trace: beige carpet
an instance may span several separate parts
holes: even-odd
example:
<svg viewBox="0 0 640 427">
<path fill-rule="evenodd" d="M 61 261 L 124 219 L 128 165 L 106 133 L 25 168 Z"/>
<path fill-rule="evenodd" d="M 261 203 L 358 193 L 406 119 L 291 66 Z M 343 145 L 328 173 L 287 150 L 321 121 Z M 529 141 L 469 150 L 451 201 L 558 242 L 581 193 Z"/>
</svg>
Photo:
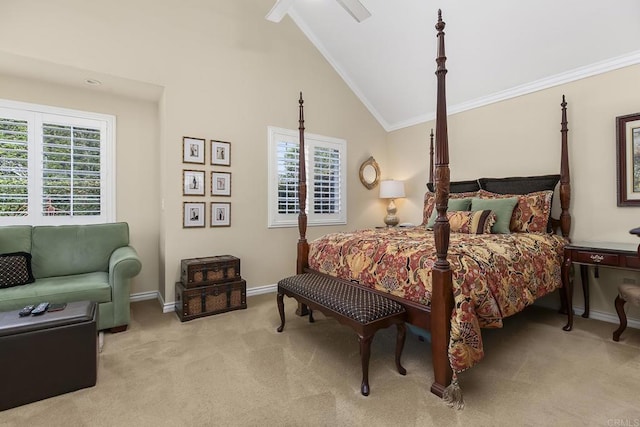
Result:
<svg viewBox="0 0 640 427">
<path fill-rule="evenodd" d="M 498 425 L 635 426 L 640 425 L 640 330 L 628 329 L 617 344 L 610 339 L 615 325 L 577 317 L 574 332 L 561 331 L 565 318 L 552 311 L 534 307 L 508 320 L 504 329 L 484 331 L 486 358 L 478 365 L 460 376 L 467 407 L 462 411 L 453 410 L 429 392 L 432 376 L 429 345 L 409 334 L 402 361 L 408 372 L 404 378 L 394 370 L 395 329 L 380 331 L 373 342 L 370 375 L 371 395 L 363 398 L 359 390 L 361 375 L 357 338 L 351 330 L 318 313 L 315 325 L 294 315 L 295 300 L 285 299 L 288 321 L 283 334 L 275 331 L 279 323 L 274 293 L 248 298 L 249 308 L 181 323 L 174 314 L 163 314 L 156 300 L 132 304 L 132 324 L 127 332 L 107 335 L 99 363 L 97 386 L 1 412 L 0 426 L 249 426 L 424 426 L 435 425 L 494 426 Z"/>
</svg>

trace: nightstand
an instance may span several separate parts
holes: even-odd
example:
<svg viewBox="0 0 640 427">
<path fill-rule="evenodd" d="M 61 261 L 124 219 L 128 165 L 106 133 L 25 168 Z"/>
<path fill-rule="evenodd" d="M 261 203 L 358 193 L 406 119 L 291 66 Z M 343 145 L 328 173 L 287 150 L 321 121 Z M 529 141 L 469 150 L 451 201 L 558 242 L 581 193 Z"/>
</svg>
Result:
<svg viewBox="0 0 640 427">
<path fill-rule="evenodd" d="M 603 266 L 631 270 L 640 270 L 640 258 L 638 254 L 638 245 L 634 244 L 603 242 L 573 242 L 565 246 L 564 251 L 564 262 L 567 266 L 572 263 L 579 264 L 585 303 L 585 310 L 581 317 L 589 318 L 589 304 L 588 269 L 590 265 L 595 268 L 594 275 L 597 279 L 599 276 L 599 266 Z"/>
</svg>

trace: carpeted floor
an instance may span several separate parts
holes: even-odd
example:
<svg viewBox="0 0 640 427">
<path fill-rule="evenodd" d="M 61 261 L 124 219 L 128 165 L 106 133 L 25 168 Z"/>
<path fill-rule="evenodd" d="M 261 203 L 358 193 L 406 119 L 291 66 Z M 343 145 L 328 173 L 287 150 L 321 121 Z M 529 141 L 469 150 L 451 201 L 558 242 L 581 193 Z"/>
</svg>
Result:
<svg viewBox="0 0 640 427">
<path fill-rule="evenodd" d="M 360 395 L 361 368 L 356 334 L 319 313 L 314 324 L 294 315 L 295 300 L 286 299 L 287 325 L 280 335 L 275 330 L 279 323 L 274 293 L 248 298 L 249 308 L 181 323 L 174 314 L 163 314 L 157 301 L 132 303 L 132 324 L 127 332 L 106 335 L 99 363 L 97 386 L 0 412 L 0 426 L 410 426 L 451 425 L 474 426 L 549 425 L 640 426 L 640 330 L 628 329 L 617 344 L 610 339 L 615 325 L 576 317 L 574 332 L 561 331 L 565 318 L 549 310 L 533 307 L 507 321 L 504 329 L 483 331 L 487 356 L 480 364 L 459 376 L 467 406 L 461 411 L 452 410 L 429 392 L 432 376 L 429 345 L 409 333 L 402 360 L 408 372 L 404 377 L 396 372 L 394 362 L 395 327 L 379 332 L 373 342 L 370 369 L 371 396 Z"/>
</svg>

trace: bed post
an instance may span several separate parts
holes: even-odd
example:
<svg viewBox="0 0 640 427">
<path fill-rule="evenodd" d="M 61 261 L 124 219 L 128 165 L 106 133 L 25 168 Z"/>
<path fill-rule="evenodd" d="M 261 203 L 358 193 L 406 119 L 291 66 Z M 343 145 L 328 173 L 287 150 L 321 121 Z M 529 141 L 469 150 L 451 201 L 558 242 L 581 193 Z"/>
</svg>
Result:
<svg viewBox="0 0 640 427">
<path fill-rule="evenodd" d="M 448 348 L 450 336 L 450 321 L 453 308 L 452 275 L 447 257 L 450 232 L 450 226 L 446 215 L 450 184 L 450 173 L 449 164 L 445 78 L 447 71 L 445 67 L 446 58 L 445 54 L 444 33 L 445 24 L 442 20 L 441 11 L 438 10 L 437 36 L 439 41 L 438 45 L 437 72 L 436 144 L 435 171 L 435 192 L 437 216 L 434 227 L 434 236 L 437 255 L 437 260 L 432 272 L 431 320 L 432 354 L 434 373 L 434 382 L 431 387 L 431 392 L 443 398 L 446 387 L 452 382 L 452 373 L 448 356 Z"/>
<path fill-rule="evenodd" d="M 302 92 L 300 92 L 299 105 L 299 156 L 298 160 L 299 164 L 298 195 L 299 207 L 298 222 L 299 238 L 297 248 L 297 266 L 296 273 L 301 275 L 308 266 L 308 256 L 309 246 L 306 237 L 307 224 L 306 205 L 307 188 L 306 179 L 305 151 L 304 126 L 304 112 Z"/>
<path fill-rule="evenodd" d="M 300 92 L 299 105 L 299 153 L 298 160 L 299 168 L 298 191 L 298 199 L 299 207 L 298 222 L 299 238 L 297 246 L 297 255 L 296 274 L 302 274 L 308 266 L 308 260 L 309 246 L 306 237 L 307 224 L 306 205 L 307 188 L 306 179 L 304 126 L 304 112 L 302 92 Z M 297 315 L 303 316 L 308 314 L 308 309 L 306 305 L 299 303 L 296 312 Z"/>
<path fill-rule="evenodd" d="M 561 106 L 562 108 L 561 133 L 562 137 L 561 142 L 560 195 L 561 213 L 559 222 L 562 235 L 569 241 L 569 237 L 571 224 L 571 217 L 569 213 L 570 200 L 571 196 L 570 179 L 568 155 L 568 144 L 567 137 L 568 131 L 566 107 L 567 103 L 563 94 Z M 563 289 L 561 291 L 561 312 L 566 312 L 569 320 L 562 330 L 568 331 L 572 331 L 573 319 L 572 301 L 573 291 L 573 283 L 570 276 L 572 261 L 570 257 L 566 257 L 563 261 L 561 269 Z"/>
<path fill-rule="evenodd" d="M 571 226 L 571 217 L 569 213 L 570 200 L 571 196 L 570 175 L 569 171 L 568 150 L 567 133 L 568 133 L 566 108 L 567 103 L 563 94 L 561 106 L 562 110 L 561 132 L 562 136 L 560 182 L 560 199 L 561 205 L 560 226 L 562 235 L 568 239 Z"/>
</svg>

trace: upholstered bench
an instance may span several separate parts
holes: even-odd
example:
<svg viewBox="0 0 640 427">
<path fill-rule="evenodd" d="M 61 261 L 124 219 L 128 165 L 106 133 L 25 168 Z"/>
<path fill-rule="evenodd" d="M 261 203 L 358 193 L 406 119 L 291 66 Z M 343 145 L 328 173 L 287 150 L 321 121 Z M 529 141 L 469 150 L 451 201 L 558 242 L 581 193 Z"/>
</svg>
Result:
<svg viewBox="0 0 640 427">
<path fill-rule="evenodd" d="M 278 282 L 277 303 L 281 320 L 281 324 L 276 331 L 282 332 L 285 324 L 284 303 L 284 295 L 295 298 L 299 302 L 308 306 L 309 310 L 309 321 L 314 323 L 313 310 L 318 310 L 328 317 L 333 317 L 341 323 L 352 328 L 359 336 L 360 351 L 363 377 L 362 376 L 361 393 L 365 396 L 369 395 L 368 371 L 370 354 L 370 348 L 373 337 L 377 330 L 396 324 L 397 328 L 395 362 L 399 373 L 404 376 L 407 372 L 401 365 L 400 360 L 406 334 L 405 324 L 406 312 L 402 305 L 377 293 L 365 289 L 322 274 L 305 273 L 283 279 Z"/>
</svg>

